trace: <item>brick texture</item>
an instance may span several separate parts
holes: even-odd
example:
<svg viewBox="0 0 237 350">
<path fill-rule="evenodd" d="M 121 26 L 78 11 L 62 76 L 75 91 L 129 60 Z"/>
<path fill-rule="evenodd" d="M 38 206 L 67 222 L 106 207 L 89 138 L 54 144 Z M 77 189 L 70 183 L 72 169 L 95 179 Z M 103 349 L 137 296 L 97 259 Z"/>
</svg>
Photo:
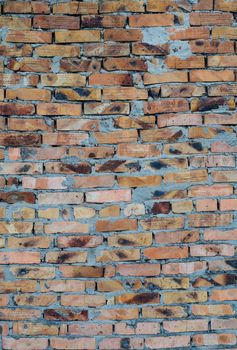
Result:
<svg viewBox="0 0 237 350">
<path fill-rule="evenodd" d="M 0 321 L 0 350 L 90 350 L 221 349 L 236 349 L 237 261 L 236 241 L 237 177 L 236 163 L 237 143 L 237 112 L 236 108 L 237 86 L 237 0 L 0 0 Z"/>
</svg>

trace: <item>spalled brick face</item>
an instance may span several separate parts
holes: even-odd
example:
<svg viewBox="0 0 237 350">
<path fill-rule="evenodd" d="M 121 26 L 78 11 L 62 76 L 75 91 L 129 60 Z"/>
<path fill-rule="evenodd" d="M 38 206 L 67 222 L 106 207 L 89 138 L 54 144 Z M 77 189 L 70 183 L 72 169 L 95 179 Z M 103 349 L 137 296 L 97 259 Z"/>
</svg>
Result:
<svg viewBox="0 0 237 350">
<path fill-rule="evenodd" d="M 237 59 L 237 0 L 66 0 L 8 1 L 0 0 L 1 43 L 0 48 L 0 297 L 0 348 L 4 350 L 81 350 L 230 349 L 236 349 L 237 258 L 236 253 L 237 230 L 235 214 L 237 207 L 236 133 L 237 115 L 235 99 L 237 95 L 236 75 Z"/>
</svg>

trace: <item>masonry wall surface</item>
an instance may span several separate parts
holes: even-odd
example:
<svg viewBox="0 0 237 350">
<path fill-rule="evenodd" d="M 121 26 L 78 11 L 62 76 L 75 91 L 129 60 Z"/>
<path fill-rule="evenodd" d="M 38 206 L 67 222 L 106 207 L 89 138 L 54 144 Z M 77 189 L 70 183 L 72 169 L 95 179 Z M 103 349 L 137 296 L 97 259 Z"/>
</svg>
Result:
<svg viewBox="0 0 237 350">
<path fill-rule="evenodd" d="M 4 350 L 49 350 L 192 349 L 236 349 L 237 319 L 236 257 L 237 223 L 235 211 L 237 207 L 236 132 L 237 0 L 120 0 L 53 1 L 1 1 L 0 90 L 0 331 L 1 335 L 0 348 Z"/>
</svg>

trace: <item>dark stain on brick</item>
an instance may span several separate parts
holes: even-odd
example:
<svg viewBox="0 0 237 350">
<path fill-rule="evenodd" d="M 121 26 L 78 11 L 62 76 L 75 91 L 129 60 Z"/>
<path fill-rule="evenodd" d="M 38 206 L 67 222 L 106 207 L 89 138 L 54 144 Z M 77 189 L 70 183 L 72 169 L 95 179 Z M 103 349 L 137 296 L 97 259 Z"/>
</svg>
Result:
<svg viewBox="0 0 237 350">
<path fill-rule="evenodd" d="M 174 134 L 169 138 L 168 139 L 168 140 L 173 141 L 179 139 L 181 136 L 182 138 L 183 133 L 182 130 L 180 130 Z"/>
<path fill-rule="evenodd" d="M 127 256 L 124 252 L 118 251 L 117 250 L 116 254 L 120 259 L 124 259 L 128 257 Z"/>
<path fill-rule="evenodd" d="M 97 155 L 96 154 L 92 152 L 88 154 L 89 159 L 90 158 L 93 158 Z"/>
<path fill-rule="evenodd" d="M 139 162 L 131 162 L 124 165 L 129 169 L 133 171 L 139 171 L 141 170 L 141 166 L 140 166 Z"/>
<path fill-rule="evenodd" d="M 31 159 L 34 158 L 34 157 L 36 153 L 37 152 L 33 149 L 29 148 L 21 148 L 20 152 L 22 160 L 25 160 L 31 158 Z"/>
<path fill-rule="evenodd" d="M 148 43 L 142 43 L 142 46 L 147 50 L 158 55 L 168 55 L 168 50 L 160 46 L 152 45 Z"/>
<path fill-rule="evenodd" d="M 91 239 L 91 237 L 89 236 L 86 236 L 82 237 L 76 237 L 69 240 L 68 245 L 71 247 L 82 247 L 86 246 Z"/>
<path fill-rule="evenodd" d="M 94 278 L 103 277 L 104 273 L 104 269 L 100 267 L 99 267 L 90 266 L 85 269 L 80 269 L 80 267 L 74 271 L 73 276 L 74 278 L 81 277 Z"/>
<path fill-rule="evenodd" d="M 75 88 L 74 91 L 80 95 L 82 97 L 87 97 L 91 94 L 90 90 L 89 90 L 85 88 Z"/>
<path fill-rule="evenodd" d="M 0 192 L 0 202 L 5 202 L 9 204 L 13 204 L 19 202 L 26 202 L 32 204 L 36 203 L 35 202 L 35 196 L 33 193 L 27 192 Z"/>
<path fill-rule="evenodd" d="M 202 151 L 203 149 L 203 147 L 201 143 L 199 142 L 192 142 L 194 143 L 189 143 L 190 146 L 194 149 L 198 151 Z"/>
<path fill-rule="evenodd" d="M 236 284 L 237 278 L 237 276 L 233 274 L 227 274 L 223 275 L 223 284 L 220 285 L 232 285 Z"/>
<path fill-rule="evenodd" d="M 31 271 L 29 269 L 25 268 L 19 268 L 17 271 L 17 276 L 22 276 L 26 275 Z"/>
<path fill-rule="evenodd" d="M 120 345 L 121 349 L 130 349 L 130 339 L 128 338 L 122 338 L 120 342 Z"/>
<path fill-rule="evenodd" d="M 158 191 L 158 190 L 153 193 L 153 198 L 159 198 L 165 195 L 165 192 L 161 191 Z"/>
<path fill-rule="evenodd" d="M 225 101 L 225 99 L 223 98 L 200 98 L 200 103 L 197 109 L 197 110 L 202 111 L 207 111 L 218 108 L 220 106 L 224 105 Z"/>
<path fill-rule="evenodd" d="M 119 245 L 132 245 L 135 243 L 132 241 L 127 239 L 121 238 L 119 238 L 117 242 Z"/>
<path fill-rule="evenodd" d="M 77 165 L 71 164 L 69 164 L 63 163 L 61 167 L 60 168 L 61 171 L 63 171 L 67 169 L 72 171 L 73 172 L 83 174 L 87 174 L 91 173 L 91 166 L 88 164 L 81 163 Z"/>
<path fill-rule="evenodd" d="M 100 167 L 98 170 L 99 172 L 103 172 L 110 171 L 112 172 L 116 170 L 118 167 L 126 162 L 126 160 L 111 160 L 109 161 L 108 161 L 102 165 Z"/>
<path fill-rule="evenodd" d="M 156 90 L 157 89 L 149 89 L 148 92 L 148 96 L 154 99 L 160 98 L 159 97 L 160 93 L 160 89 Z"/>
<path fill-rule="evenodd" d="M 68 310 L 64 310 L 46 309 L 44 312 L 44 318 L 47 320 L 69 321 L 77 321 L 75 320 L 87 321 L 88 319 L 88 312 L 87 310 L 83 310 L 80 312 L 75 312 Z"/>
<path fill-rule="evenodd" d="M 153 127 L 153 125 L 145 122 L 137 118 L 134 119 L 137 124 L 141 126 L 141 128 L 145 130 L 152 129 Z"/>
<path fill-rule="evenodd" d="M 195 44 L 198 46 L 203 46 L 204 45 L 204 41 L 200 40 L 196 40 L 198 41 L 195 41 Z"/>
<path fill-rule="evenodd" d="M 186 295 L 191 298 L 196 299 L 198 298 L 198 294 L 195 292 L 191 292 Z"/>
<path fill-rule="evenodd" d="M 152 208 L 151 210 L 152 214 L 167 214 L 169 213 L 171 209 L 171 205 L 170 202 L 163 202 L 159 203 L 154 203 Z"/>
<path fill-rule="evenodd" d="M 58 256 L 57 263 L 59 264 L 63 263 L 71 258 L 77 254 L 74 252 L 66 252 L 64 253 L 63 253 Z"/>
<path fill-rule="evenodd" d="M 24 134 L 13 135 L 9 134 L 9 136 L 6 136 L 3 141 L 3 144 L 6 146 L 14 146 L 12 147 L 18 146 L 16 147 L 25 146 L 40 146 L 41 142 L 41 137 L 40 135 L 32 134 Z"/>
<path fill-rule="evenodd" d="M 180 285 L 182 285 L 182 279 L 180 278 L 175 278 L 174 276 L 173 281 Z"/>
<path fill-rule="evenodd" d="M 89 28 L 99 28 L 103 26 L 103 17 L 101 16 L 85 16 L 81 18 L 83 19 L 82 20 L 81 25 L 84 29 L 85 27 Z"/>
<path fill-rule="evenodd" d="M 154 162 L 150 162 L 150 166 L 155 169 L 160 170 L 162 168 L 167 168 L 168 166 L 168 165 L 161 161 L 152 161 Z"/>
<path fill-rule="evenodd" d="M 168 309 L 163 308 L 165 309 L 157 309 L 157 311 L 165 316 L 169 317 L 173 316 L 173 312 L 169 309 L 167 308 Z"/>
<path fill-rule="evenodd" d="M 169 148 L 169 153 L 172 154 L 178 155 L 182 154 L 182 152 L 176 149 L 172 146 Z"/>
<path fill-rule="evenodd" d="M 28 172 L 31 168 L 31 166 L 27 164 L 17 170 L 20 171 L 18 172 L 24 173 Z"/>
<path fill-rule="evenodd" d="M 121 112 L 121 106 L 117 105 L 113 105 L 115 106 L 110 107 L 110 111 L 113 112 Z"/>
<path fill-rule="evenodd" d="M 28 241 L 23 243 L 23 246 L 27 248 L 29 247 L 33 247 L 37 245 L 37 241 L 33 240 L 28 240 Z"/>
<path fill-rule="evenodd" d="M 159 286 L 154 284 L 155 283 L 150 282 L 146 283 L 148 282 L 145 282 L 144 286 L 148 289 L 152 291 L 156 290 L 160 290 L 160 287 Z"/>
<path fill-rule="evenodd" d="M 190 238 L 191 238 L 193 234 L 192 233 L 188 233 L 182 240 L 183 244 L 184 242 L 188 242 Z"/>
<path fill-rule="evenodd" d="M 126 302 L 129 304 L 142 304 L 151 303 L 153 300 L 158 298 L 159 296 L 159 294 L 157 293 L 141 293 L 136 295 L 128 301 Z"/>
<path fill-rule="evenodd" d="M 68 100 L 68 99 L 67 95 L 61 92 L 56 92 L 55 97 L 56 100 Z"/>
<path fill-rule="evenodd" d="M 179 25 L 180 23 L 179 17 L 176 15 L 174 15 L 174 24 L 175 24 Z"/>
<path fill-rule="evenodd" d="M 225 263 L 230 266 L 234 268 L 237 268 L 237 260 L 226 260 Z"/>
</svg>

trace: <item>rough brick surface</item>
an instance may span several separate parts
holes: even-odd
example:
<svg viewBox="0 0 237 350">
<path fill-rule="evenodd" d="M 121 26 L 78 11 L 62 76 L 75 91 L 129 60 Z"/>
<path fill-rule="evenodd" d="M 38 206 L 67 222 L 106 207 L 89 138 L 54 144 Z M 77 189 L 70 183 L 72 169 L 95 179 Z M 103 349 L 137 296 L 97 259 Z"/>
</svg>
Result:
<svg viewBox="0 0 237 350">
<path fill-rule="evenodd" d="M 236 255 L 237 229 L 237 175 L 236 164 L 237 142 L 236 80 L 237 56 L 237 0 L 0 0 L 0 275 L 0 350 L 80 350 L 231 349 L 236 349 L 237 321 Z"/>
</svg>

